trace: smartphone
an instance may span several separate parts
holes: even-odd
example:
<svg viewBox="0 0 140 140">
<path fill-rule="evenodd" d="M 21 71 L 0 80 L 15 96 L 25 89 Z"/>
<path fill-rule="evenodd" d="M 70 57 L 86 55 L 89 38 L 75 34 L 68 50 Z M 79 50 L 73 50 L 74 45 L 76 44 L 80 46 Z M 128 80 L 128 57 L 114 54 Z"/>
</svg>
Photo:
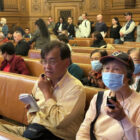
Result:
<svg viewBox="0 0 140 140">
<path fill-rule="evenodd" d="M 44 78 L 45 76 L 45 74 L 41 74 L 41 77 Z"/>
<path fill-rule="evenodd" d="M 116 108 L 115 107 L 109 100 L 111 99 L 116 102 L 117 100 L 116 101 L 116 96 L 108 96 L 107 99 L 107 106 L 112 109 Z"/>
</svg>

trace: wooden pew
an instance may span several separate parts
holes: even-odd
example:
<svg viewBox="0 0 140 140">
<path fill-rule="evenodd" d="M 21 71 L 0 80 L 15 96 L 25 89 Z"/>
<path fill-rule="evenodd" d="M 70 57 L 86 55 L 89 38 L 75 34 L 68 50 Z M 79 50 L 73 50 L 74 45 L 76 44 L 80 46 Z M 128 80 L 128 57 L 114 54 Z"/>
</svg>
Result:
<svg viewBox="0 0 140 140">
<path fill-rule="evenodd" d="M 25 63 L 28 68 L 30 72 L 31 77 L 32 76 L 36 76 L 37 78 L 40 74 L 44 73 L 44 70 L 42 64 L 40 63 L 40 59 L 34 59 L 28 58 L 24 58 Z"/>
<path fill-rule="evenodd" d="M 18 100 L 19 94 L 24 93 L 32 93 L 32 90 L 35 83 L 38 78 L 37 77 L 33 77 L 24 75 L 17 74 L 5 72 L 0 71 L 0 106 L 0 115 L 4 116 L 5 117 L 15 121 L 23 124 L 27 124 L 26 113 L 25 104 Z"/>
<path fill-rule="evenodd" d="M 72 61 L 75 63 L 81 63 L 90 64 L 90 62 L 89 53 L 85 53 L 84 55 L 80 53 L 72 53 Z M 40 58 L 40 50 L 29 50 L 29 54 L 28 57 L 31 58 L 37 58 L 35 59 Z"/>
<path fill-rule="evenodd" d="M 104 38 L 104 41 L 108 44 L 114 44 L 114 39 L 112 38 Z"/>
<path fill-rule="evenodd" d="M 69 40 L 69 44 L 72 46 L 81 46 L 90 47 L 91 46 L 93 41 L 91 40 Z"/>
<path fill-rule="evenodd" d="M 40 56 L 41 50 L 30 49 L 28 53 L 28 57 L 31 58 L 40 59 L 42 57 Z"/>
<path fill-rule="evenodd" d="M 104 38 L 105 42 L 108 44 L 113 44 L 114 43 L 114 39 L 112 38 Z M 91 46 L 93 42 L 93 38 L 74 38 L 74 40 L 85 40 L 83 41 L 90 40 L 91 42 Z"/>
<path fill-rule="evenodd" d="M 83 71 L 84 72 L 84 76 L 87 77 L 92 68 L 91 69 L 91 64 L 86 64 L 80 63 L 76 63 Z"/>
<path fill-rule="evenodd" d="M 88 53 L 72 53 L 72 62 L 77 63 L 91 64 L 90 63 L 90 54 Z"/>
</svg>

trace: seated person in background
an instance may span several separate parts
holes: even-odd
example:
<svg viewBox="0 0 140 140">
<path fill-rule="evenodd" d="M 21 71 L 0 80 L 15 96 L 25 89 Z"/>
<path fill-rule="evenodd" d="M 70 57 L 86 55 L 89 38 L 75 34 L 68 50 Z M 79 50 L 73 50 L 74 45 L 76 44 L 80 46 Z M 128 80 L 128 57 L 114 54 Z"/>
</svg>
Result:
<svg viewBox="0 0 140 140">
<path fill-rule="evenodd" d="M 67 25 L 66 22 L 65 22 L 63 17 L 59 17 L 59 21 L 55 24 L 54 32 L 56 36 L 57 35 L 61 34 L 62 31 L 67 29 Z"/>
<path fill-rule="evenodd" d="M 15 52 L 17 55 L 27 56 L 28 54 L 28 52 L 30 48 L 28 44 L 23 38 L 22 33 L 18 31 L 15 31 L 13 35 L 15 43 L 16 43 Z"/>
<path fill-rule="evenodd" d="M 58 34 L 58 38 L 61 42 L 62 41 L 67 44 L 71 52 L 72 50 L 71 45 L 69 43 L 68 37 L 64 34 L 60 34 L 59 36 Z"/>
<path fill-rule="evenodd" d="M 131 56 L 132 60 L 133 60 L 135 68 L 134 71 L 133 76 L 134 80 L 134 84 L 130 86 L 133 87 L 131 88 L 138 92 L 140 92 L 140 48 L 133 48 L 129 50 L 128 51 L 128 55 Z"/>
<path fill-rule="evenodd" d="M 105 45 L 106 45 L 106 43 L 103 38 L 100 32 L 94 32 L 92 35 L 93 41 L 93 45 L 92 43 L 91 47 L 99 47 L 99 48 Z"/>
<path fill-rule="evenodd" d="M 8 32 L 7 36 L 8 40 L 14 40 L 13 37 L 13 32 L 9 31 Z"/>
<path fill-rule="evenodd" d="M 90 86 L 101 88 L 105 88 L 105 86 L 102 80 L 102 76 L 101 72 L 102 68 L 102 65 L 99 60 L 102 58 L 100 57 L 107 56 L 107 52 L 104 50 L 105 51 L 97 49 L 95 50 L 93 50 L 90 55 L 90 57 L 92 69 L 89 73 L 88 77 L 86 77 L 82 79 L 82 83 L 85 85 Z"/>
<path fill-rule="evenodd" d="M 121 43 L 120 38 L 120 32 L 119 34 L 121 27 L 121 26 L 117 17 L 114 17 L 112 20 L 112 25 L 110 29 L 110 38 L 113 38 L 114 40 L 114 44 L 120 44 Z"/>
<path fill-rule="evenodd" d="M 25 33 L 23 37 L 26 38 L 32 39 L 31 38 L 32 36 L 30 32 L 30 28 L 28 27 L 25 28 Z"/>
<path fill-rule="evenodd" d="M 126 24 L 120 29 L 120 36 L 122 41 L 135 41 L 134 33 L 135 31 L 135 23 L 132 19 L 132 13 L 130 12 L 128 12 L 124 14 L 126 20 Z"/>
<path fill-rule="evenodd" d="M 68 68 L 69 73 L 81 81 L 84 76 L 84 73 L 82 69 L 76 64 L 71 61 L 73 60 L 70 60 L 70 64 Z"/>
<path fill-rule="evenodd" d="M 6 43 L 0 46 L 0 50 L 2 53 L 2 55 L 4 59 L 1 64 L 0 66 L 0 70 L 2 71 L 15 73 L 20 74 L 29 75 L 29 71 L 28 68 L 27 68 L 23 58 L 19 57 L 21 56 L 16 56 L 15 54 L 15 50 L 14 46 L 11 42 L 7 42 L 9 43 Z"/>
<path fill-rule="evenodd" d="M 110 89 L 105 91 L 100 94 L 99 93 L 94 96 L 90 103 L 90 106 L 86 114 L 86 116 L 77 134 L 76 140 L 91 140 L 95 138 L 98 140 L 140 140 L 140 94 L 139 94 L 130 88 L 130 86 L 133 82 L 132 76 L 134 71 L 134 65 L 132 60 L 126 53 L 120 52 L 115 52 L 110 56 L 106 56 L 101 58 L 100 62 L 103 64 L 102 77 L 104 84 Z M 99 112 L 99 115 L 96 114 L 96 112 Z M 116 98 L 116 101 L 112 100 Z"/>
<path fill-rule="evenodd" d="M 63 43 L 59 41 L 53 41 L 50 43 L 46 44 L 43 48 L 41 52 L 41 61 L 44 68 L 45 73 L 43 77 L 41 76 L 35 85 L 33 89 L 32 93 L 35 99 L 38 99 L 37 103 L 40 109 L 38 112 L 30 113 L 28 111 L 27 116 L 29 124 L 25 131 L 25 127 L 20 127 L 12 126 L 0 123 L 0 131 L 9 131 L 16 134 L 20 136 L 22 135 L 27 138 L 33 140 L 36 135 L 36 140 L 74 140 L 77 132 L 82 121 L 84 116 L 85 101 L 86 97 L 84 88 L 80 81 L 75 78 L 70 74 L 68 73 L 67 69 L 69 65 L 70 61 L 71 54 L 68 46 Z"/>
<path fill-rule="evenodd" d="M 8 42 L 8 39 L 4 36 L 3 32 L 0 32 L 0 45 L 2 45 L 4 43 Z"/>
</svg>

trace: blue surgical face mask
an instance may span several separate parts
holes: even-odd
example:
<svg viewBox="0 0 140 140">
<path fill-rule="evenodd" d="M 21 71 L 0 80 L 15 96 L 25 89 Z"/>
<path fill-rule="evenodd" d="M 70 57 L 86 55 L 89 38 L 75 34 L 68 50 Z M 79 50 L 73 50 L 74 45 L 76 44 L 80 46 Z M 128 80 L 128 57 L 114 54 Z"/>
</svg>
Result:
<svg viewBox="0 0 140 140">
<path fill-rule="evenodd" d="M 104 83 L 106 86 L 107 87 L 111 90 L 115 91 L 119 89 L 123 86 L 123 82 L 124 76 L 123 74 L 112 73 L 108 72 L 103 72 L 102 75 L 102 79 Z"/>
<path fill-rule="evenodd" d="M 134 74 L 136 74 L 140 73 L 140 64 L 134 64 L 135 68 L 134 70 Z"/>
<path fill-rule="evenodd" d="M 93 60 L 92 62 L 91 60 L 92 69 L 98 72 L 98 71 L 102 69 L 102 62 L 101 64 L 99 60 Z"/>
</svg>

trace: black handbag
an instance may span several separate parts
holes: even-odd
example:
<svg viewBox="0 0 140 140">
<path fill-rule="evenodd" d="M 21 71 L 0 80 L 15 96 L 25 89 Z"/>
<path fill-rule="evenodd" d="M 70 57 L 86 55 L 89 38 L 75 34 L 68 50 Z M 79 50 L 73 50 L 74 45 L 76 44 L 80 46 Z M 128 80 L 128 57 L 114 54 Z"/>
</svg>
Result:
<svg viewBox="0 0 140 140">
<path fill-rule="evenodd" d="M 48 130 L 43 126 L 39 124 L 35 123 L 31 124 L 29 124 L 25 131 L 24 130 L 23 137 L 25 137 L 31 140 L 62 140 L 62 139 L 57 137 L 57 136 L 54 135 Z"/>
<path fill-rule="evenodd" d="M 91 122 L 90 127 L 90 140 L 97 140 L 93 132 L 95 123 L 97 119 L 100 114 L 100 110 L 103 98 L 104 91 L 99 91 L 97 96 L 96 105 L 96 115 L 93 121 Z"/>
</svg>

